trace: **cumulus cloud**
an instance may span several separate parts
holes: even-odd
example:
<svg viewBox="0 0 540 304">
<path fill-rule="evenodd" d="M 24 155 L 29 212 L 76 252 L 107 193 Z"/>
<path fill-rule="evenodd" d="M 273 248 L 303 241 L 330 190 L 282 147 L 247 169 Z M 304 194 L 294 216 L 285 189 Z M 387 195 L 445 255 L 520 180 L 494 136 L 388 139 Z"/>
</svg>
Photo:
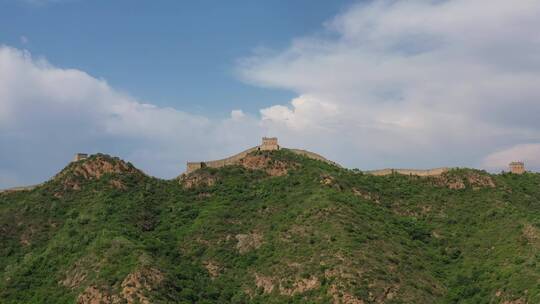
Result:
<svg viewBox="0 0 540 304">
<path fill-rule="evenodd" d="M 240 111 L 233 112 L 232 117 L 219 121 L 169 108 L 165 108 L 143 102 L 113 88 L 104 80 L 95 78 L 80 70 L 57 68 L 45 60 L 33 58 L 27 51 L 1 46 L 0 51 L 0 147 L 0 187 L 10 186 L 22 182 L 39 182 L 61 169 L 75 152 L 105 152 L 121 156 L 136 163 L 150 174 L 167 177 L 178 175 L 184 168 L 184 162 L 189 159 L 211 157 L 222 157 L 236 147 L 251 144 L 246 137 L 223 136 L 227 131 L 238 132 L 243 129 L 248 129 L 257 134 L 258 126 L 256 119 L 250 119 Z M 211 149 L 217 141 L 220 145 L 220 150 Z"/>
<path fill-rule="evenodd" d="M 540 2 L 532 0 L 513 2 L 501 0 L 396 1 L 382 0 L 358 4 L 326 23 L 323 31 L 310 36 L 295 39 L 287 49 L 279 52 L 262 52 L 240 61 L 239 73 L 246 82 L 261 86 L 289 89 L 300 95 L 289 104 L 277 105 L 261 110 L 262 117 L 269 123 L 292 129 L 313 128 L 325 131 L 314 135 L 320 140 L 312 139 L 310 145 L 324 150 L 348 164 L 364 167 L 397 166 L 414 166 L 419 167 L 443 165 L 466 166 L 481 166 L 484 156 L 501 147 L 538 141 L 540 137 L 540 39 L 536 31 L 540 26 Z M 347 148 L 332 151 L 327 144 Z"/>
<path fill-rule="evenodd" d="M 540 2 L 533 0 L 510 1 L 498 0 L 393 1 L 382 0 L 358 3 L 326 23 L 322 30 L 306 37 L 298 37 L 284 50 L 257 50 L 253 56 L 239 60 L 238 71 L 241 79 L 253 85 L 290 90 L 298 94 L 293 100 L 262 109 L 256 116 L 236 108 L 222 119 L 214 119 L 141 101 L 80 70 L 57 67 L 24 51 L 4 46 L 0 49 L 0 187 L 42 181 L 62 167 L 74 152 L 106 152 L 128 159 L 152 175 L 173 177 L 183 170 L 185 161 L 219 158 L 251 146 L 262 136 L 278 136 L 282 146 L 306 148 L 322 154 L 347 166 L 368 169 L 386 167 L 409 167 L 468 166 L 499 170 L 513 160 L 523 160 L 538 168 L 538 148 L 540 136 L 540 37 L 536 32 L 540 25 Z"/>
<path fill-rule="evenodd" d="M 245 113 L 241 110 L 232 110 L 231 113 L 231 119 L 234 120 L 243 120 L 241 119 L 245 118 Z"/>
</svg>

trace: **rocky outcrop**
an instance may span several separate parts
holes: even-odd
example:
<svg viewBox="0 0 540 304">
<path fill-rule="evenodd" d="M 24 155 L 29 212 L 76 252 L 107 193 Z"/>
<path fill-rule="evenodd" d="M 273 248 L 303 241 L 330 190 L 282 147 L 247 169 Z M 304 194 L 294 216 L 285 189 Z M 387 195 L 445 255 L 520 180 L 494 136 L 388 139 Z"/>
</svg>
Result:
<svg viewBox="0 0 540 304">
<path fill-rule="evenodd" d="M 98 180 L 108 174 L 130 174 L 145 175 L 141 171 L 137 169 L 132 165 L 116 157 L 112 157 L 104 154 L 97 154 L 88 158 L 78 161 L 73 162 L 53 178 L 53 181 L 60 182 L 65 190 L 80 190 L 84 181 L 91 180 Z M 126 187 L 121 181 L 116 179 L 109 182 L 111 186 L 118 189 L 125 189 Z"/>
<path fill-rule="evenodd" d="M 163 274 L 158 270 L 154 268 L 145 268 L 128 274 L 121 284 L 121 289 L 119 293 L 114 293 L 106 288 L 99 288 L 94 285 L 88 287 L 77 297 L 77 304 L 118 304 L 122 303 L 133 304 L 139 303 L 144 304 L 151 304 L 152 302 L 147 294 L 158 287 L 162 282 L 164 278 Z"/>
<path fill-rule="evenodd" d="M 185 174 L 181 175 L 178 179 L 179 183 L 186 189 L 190 189 L 198 187 L 208 187 L 212 186 L 216 183 L 218 179 L 217 175 L 214 175 L 207 171 L 198 170 L 190 174 Z"/>
<path fill-rule="evenodd" d="M 99 288 L 95 286 L 89 286 L 78 296 L 77 300 L 77 304 L 117 304 L 121 303 L 120 297 L 116 295 L 112 295 L 107 291 L 102 288 Z"/>
<path fill-rule="evenodd" d="M 268 152 L 253 152 L 227 163 L 226 165 L 234 165 L 243 167 L 249 170 L 259 170 L 263 171 L 270 176 L 283 176 L 288 174 L 290 170 L 296 169 L 300 167 L 298 163 L 291 161 L 285 161 L 276 159 Z M 179 182 L 187 189 L 203 186 L 213 186 L 218 180 L 218 174 L 216 174 L 210 170 L 190 170 L 193 172 L 183 174 L 178 177 Z M 215 166 L 207 166 L 213 168 Z"/>
<path fill-rule="evenodd" d="M 149 299 L 145 294 L 150 291 L 154 290 L 163 280 L 164 277 L 162 273 L 156 269 L 152 268 L 147 268 L 131 273 L 124 279 L 121 285 L 122 288 L 121 297 L 127 301 L 128 304 L 136 303 L 147 304 L 153 303 Z"/>
<path fill-rule="evenodd" d="M 262 245 L 263 241 L 263 235 L 259 233 L 255 233 L 245 234 L 238 234 L 234 237 L 238 240 L 236 247 L 241 255 L 255 249 L 257 249 Z"/>
<path fill-rule="evenodd" d="M 465 189 L 470 186 L 474 190 L 478 190 L 484 188 L 492 188 L 496 187 L 495 183 L 492 178 L 488 174 L 477 171 L 469 170 L 471 171 L 459 172 L 452 172 L 446 173 L 433 179 L 435 184 L 440 187 L 446 187 L 450 189 L 456 190 Z"/>
<path fill-rule="evenodd" d="M 282 176 L 287 175 L 289 170 L 296 168 L 300 165 L 290 162 L 285 162 L 280 160 L 276 160 L 272 158 L 267 154 L 251 154 L 240 160 L 239 164 L 245 168 L 252 170 L 261 170 L 265 171 L 268 175 L 273 176 Z"/>
<path fill-rule="evenodd" d="M 301 294 L 306 292 L 312 290 L 320 288 L 321 284 L 318 278 L 314 276 L 307 278 L 297 279 L 291 282 L 285 283 L 289 280 L 281 279 L 275 277 L 267 276 L 255 273 L 255 284 L 257 288 L 261 289 L 264 294 L 269 294 L 277 290 L 280 295 L 292 296 L 297 294 Z"/>
</svg>

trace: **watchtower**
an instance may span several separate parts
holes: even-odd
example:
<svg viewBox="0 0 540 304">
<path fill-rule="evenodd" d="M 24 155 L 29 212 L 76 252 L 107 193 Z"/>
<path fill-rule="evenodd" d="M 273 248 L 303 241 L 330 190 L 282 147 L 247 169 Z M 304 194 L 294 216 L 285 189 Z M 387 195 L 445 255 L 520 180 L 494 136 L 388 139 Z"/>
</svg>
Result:
<svg viewBox="0 0 540 304">
<path fill-rule="evenodd" d="M 510 171 L 511 173 L 516 174 L 521 174 L 525 173 L 525 167 L 524 162 L 511 162 L 509 165 Z"/>
<path fill-rule="evenodd" d="M 88 154 L 84 153 L 76 153 L 73 160 L 74 162 L 82 160 L 88 158 Z"/>
<path fill-rule="evenodd" d="M 263 137 L 261 146 L 259 146 L 259 150 L 262 151 L 270 151 L 279 150 L 280 148 L 278 144 L 278 140 L 277 137 Z"/>
</svg>

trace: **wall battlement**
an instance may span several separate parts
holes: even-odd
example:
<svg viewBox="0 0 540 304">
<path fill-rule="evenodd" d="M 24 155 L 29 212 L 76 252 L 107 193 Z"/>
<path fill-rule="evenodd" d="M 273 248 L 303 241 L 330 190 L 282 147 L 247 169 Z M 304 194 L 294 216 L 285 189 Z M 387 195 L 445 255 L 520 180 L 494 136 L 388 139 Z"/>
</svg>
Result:
<svg viewBox="0 0 540 304">
<path fill-rule="evenodd" d="M 390 168 L 379 170 L 366 171 L 365 173 L 377 176 L 381 176 L 390 175 L 395 173 L 398 174 L 405 175 L 424 176 L 422 177 L 431 176 L 438 176 L 449 171 L 449 168 L 445 167 L 440 168 L 430 169 L 423 170 L 411 169 L 394 169 Z"/>
<path fill-rule="evenodd" d="M 250 153 L 256 151 L 273 151 L 280 150 L 281 148 L 278 143 L 278 139 L 275 137 L 263 137 L 261 145 L 251 148 L 234 155 L 230 157 L 218 160 L 198 162 L 187 162 L 186 172 L 184 172 L 188 174 L 192 172 L 205 167 L 216 168 L 220 168 L 225 166 L 230 165 L 238 164 L 239 161 L 244 158 Z M 304 150 L 296 149 L 287 149 L 287 150 L 297 154 L 305 156 L 312 159 L 323 161 L 330 164 L 334 165 L 339 166 L 337 163 L 330 161 L 318 154 Z"/>
</svg>

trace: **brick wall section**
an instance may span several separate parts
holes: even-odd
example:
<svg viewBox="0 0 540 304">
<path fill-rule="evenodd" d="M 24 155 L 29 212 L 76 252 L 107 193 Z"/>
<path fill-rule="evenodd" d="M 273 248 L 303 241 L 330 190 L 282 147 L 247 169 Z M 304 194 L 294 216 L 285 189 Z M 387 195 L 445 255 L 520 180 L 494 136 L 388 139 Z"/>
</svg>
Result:
<svg viewBox="0 0 540 304">
<path fill-rule="evenodd" d="M 287 150 L 300 155 L 313 159 L 325 162 L 326 163 L 340 167 L 342 167 L 340 165 L 334 162 L 327 159 L 320 155 L 309 151 L 298 149 L 287 149 Z"/>
<path fill-rule="evenodd" d="M 260 150 L 261 151 L 276 150 L 280 149 L 277 138 L 273 137 L 271 138 L 263 137 L 261 145 L 246 150 L 230 157 L 218 160 L 201 162 L 188 162 L 186 173 L 190 173 L 203 167 L 219 168 L 224 166 L 236 164 L 249 153 Z M 379 176 L 388 175 L 395 173 L 406 175 L 427 176 L 435 176 L 440 175 L 448 171 L 448 168 L 437 168 L 435 169 L 424 170 L 406 169 L 388 169 L 369 171 L 365 173 Z M 324 162 L 335 166 L 342 167 L 338 164 L 329 160 L 318 154 L 309 151 L 298 149 L 287 149 L 287 150 L 299 155 Z"/>
<path fill-rule="evenodd" d="M 438 176 L 443 174 L 444 173 L 449 171 L 449 168 L 443 167 L 444 168 L 439 168 L 423 170 L 409 169 L 389 169 L 391 168 L 379 170 L 367 171 L 364 173 L 377 176 L 381 176 L 390 175 L 394 173 L 405 175 L 424 176 Z"/>
<path fill-rule="evenodd" d="M 255 151 L 262 150 L 260 145 L 255 147 L 251 148 L 230 157 L 219 160 L 200 162 L 187 162 L 187 168 L 186 173 L 190 173 L 194 171 L 203 167 L 220 168 L 228 165 L 232 165 L 236 164 L 243 158 L 250 153 Z M 287 150 L 297 154 L 302 155 L 309 158 L 322 161 L 332 165 L 339 166 L 337 163 L 330 161 L 318 154 L 304 150 L 296 149 L 287 149 Z"/>
<path fill-rule="evenodd" d="M 190 173 L 194 171 L 203 167 L 219 168 L 224 166 L 236 164 L 240 160 L 250 153 L 254 151 L 258 150 L 259 146 L 257 146 L 246 150 L 230 157 L 218 160 L 201 162 L 187 162 L 187 168 L 186 173 Z"/>
</svg>

